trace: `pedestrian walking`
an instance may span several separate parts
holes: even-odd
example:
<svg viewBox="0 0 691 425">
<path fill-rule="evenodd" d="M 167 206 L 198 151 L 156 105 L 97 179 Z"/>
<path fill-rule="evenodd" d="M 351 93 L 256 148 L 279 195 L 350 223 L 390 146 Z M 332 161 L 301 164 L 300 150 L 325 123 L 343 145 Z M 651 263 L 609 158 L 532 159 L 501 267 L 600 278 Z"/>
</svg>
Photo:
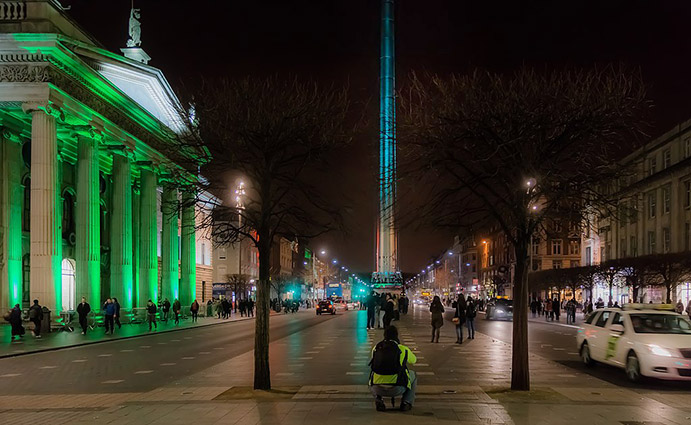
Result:
<svg viewBox="0 0 691 425">
<path fill-rule="evenodd" d="M 376 306 L 379 302 L 378 297 L 375 291 L 371 291 L 370 296 L 366 299 L 367 311 L 367 329 L 374 329 L 375 325 L 375 318 Z"/>
<path fill-rule="evenodd" d="M 553 304 L 549 298 L 547 298 L 545 302 L 545 306 L 544 308 L 546 321 L 553 320 L 553 316 L 552 309 Z"/>
<path fill-rule="evenodd" d="M 211 317 L 213 313 L 213 298 L 207 301 L 206 313 L 206 317 Z"/>
<path fill-rule="evenodd" d="M 91 311 L 91 307 L 87 302 L 85 297 L 82 297 L 80 303 L 77 307 L 77 312 L 79 320 L 80 327 L 82 328 L 82 335 L 86 335 L 88 327 L 88 315 Z"/>
<path fill-rule="evenodd" d="M 117 299 L 118 298 L 113 297 L 113 302 L 115 310 L 114 321 L 117 325 L 119 329 L 121 328 L 120 315 L 120 309 L 121 307 Z"/>
<path fill-rule="evenodd" d="M 391 294 L 386 294 L 386 301 L 383 308 L 384 312 L 383 319 L 383 325 L 385 329 L 389 327 L 393 318 L 394 305 Z"/>
<path fill-rule="evenodd" d="M 107 298 L 107 299 L 103 307 L 104 313 L 104 320 L 105 332 L 106 336 L 110 331 L 111 336 L 114 331 L 114 324 L 115 306 L 111 298 Z"/>
<path fill-rule="evenodd" d="M 247 309 L 248 317 L 254 317 L 254 312 L 255 302 L 250 298 L 247 302 Z"/>
<path fill-rule="evenodd" d="M 162 305 L 163 318 L 162 320 L 167 323 L 171 306 L 170 302 L 166 297 Z"/>
<path fill-rule="evenodd" d="M 174 302 L 172 307 L 174 315 L 174 324 L 177 325 L 179 324 L 179 319 L 181 310 L 181 306 L 180 301 L 176 298 Z"/>
<path fill-rule="evenodd" d="M 32 305 L 29 310 L 29 317 L 30 321 L 34 324 L 33 335 L 37 338 L 41 338 L 41 323 L 43 319 L 43 311 L 37 299 L 34 299 Z"/>
<path fill-rule="evenodd" d="M 463 340 L 463 326 L 466 321 L 466 315 L 467 305 L 463 294 L 459 294 L 454 306 L 455 309 L 453 321 L 455 325 L 457 338 L 456 344 L 461 344 Z"/>
<path fill-rule="evenodd" d="M 383 294 L 379 294 L 376 298 L 375 311 L 375 318 L 376 328 L 381 328 L 381 317 L 382 303 L 385 302 L 385 297 Z M 691 306 L 691 300 L 689 305 Z"/>
<path fill-rule="evenodd" d="M 20 338 L 25 334 L 25 330 L 22 324 L 22 320 L 21 311 L 19 304 L 15 304 L 11 311 L 5 316 L 6 320 L 10 323 L 11 327 L 11 340 L 14 341 L 15 337 Z"/>
<path fill-rule="evenodd" d="M 552 304 L 552 309 L 553 311 L 554 317 L 558 322 L 560 316 L 561 306 L 559 301 L 558 298 L 554 298 Z"/>
<path fill-rule="evenodd" d="M 200 306 L 196 299 L 195 299 L 190 308 L 190 312 L 192 317 L 192 322 L 196 323 L 198 318 L 198 314 Z"/>
<path fill-rule="evenodd" d="M 152 331 L 152 326 L 157 329 L 156 315 L 157 311 L 157 306 L 153 303 L 151 299 L 149 299 L 147 305 L 147 318 L 149 327 L 149 331 Z"/>
<path fill-rule="evenodd" d="M 431 318 L 432 332 L 432 336 L 431 343 L 438 343 L 440 335 L 440 330 L 443 325 L 443 318 L 444 308 L 438 296 L 434 296 L 433 300 L 430 306 Z"/>
<path fill-rule="evenodd" d="M 466 302 L 466 323 L 468 330 L 468 339 L 474 339 L 475 332 L 474 321 L 476 317 L 477 313 L 477 306 L 474 300 L 468 295 Z"/>
</svg>

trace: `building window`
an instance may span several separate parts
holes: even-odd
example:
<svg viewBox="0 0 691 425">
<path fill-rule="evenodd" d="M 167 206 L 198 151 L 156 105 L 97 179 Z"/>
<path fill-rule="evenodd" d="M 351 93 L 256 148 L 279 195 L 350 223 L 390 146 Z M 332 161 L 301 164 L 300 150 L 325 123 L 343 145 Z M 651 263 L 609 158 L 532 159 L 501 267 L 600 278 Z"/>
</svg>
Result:
<svg viewBox="0 0 691 425">
<path fill-rule="evenodd" d="M 652 156 L 654 157 L 649 158 L 648 161 L 648 175 L 651 176 L 656 173 L 656 157 Z"/>
<path fill-rule="evenodd" d="M 580 261 L 578 260 L 571 260 L 570 263 L 570 267 L 572 268 L 579 267 L 580 265 Z"/>
<path fill-rule="evenodd" d="M 561 233 L 563 230 L 562 224 L 560 220 L 554 220 L 553 225 L 553 231 L 556 233 Z"/>
<path fill-rule="evenodd" d="M 205 298 L 206 290 L 206 282 L 204 281 L 201 282 L 202 290 L 202 302 L 203 304 L 206 300 Z"/>
<path fill-rule="evenodd" d="M 638 254 L 637 249 L 637 240 L 636 236 L 631 236 L 630 239 L 630 245 L 631 255 L 635 257 Z"/>
<path fill-rule="evenodd" d="M 590 266 L 592 263 L 592 248 L 590 247 L 586 247 L 585 252 L 585 264 L 586 266 Z"/>
<path fill-rule="evenodd" d="M 648 194 L 648 217 L 653 219 L 656 215 L 656 195 L 655 191 L 653 191 Z"/>
<path fill-rule="evenodd" d="M 62 232 L 63 238 L 69 240 L 70 234 L 75 232 L 75 219 L 74 215 L 75 207 L 75 197 L 73 193 L 69 190 L 64 192 L 63 197 L 62 225 Z"/>
<path fill-rule="evenodd" d="M 562 240 L 552 240 L 552 255 L 561 255 L 562 253 Z"/>
<path fill-rule="evenodd" d="M 532 263 L 532 270 L 535 271 L 541 270 L 541 261 L 539 260 L 534 260 Z"/>
<path fill-rule="evenodd" d="M 671 166 L 671 151 L 672 150 L 668 149 L 664 151 L 663 152 L 663 169 L 665 169 Z"/>
<path fill-rule="evenodd" d="M 670 229 L 668 228 L 664 228 L 662 229 L 663 233 L 663 251 L 664 253 L 668 253 L 670 252 L 671 244 L 671 240 Z"/>
<path fill-rule="evenodd" d="M 201 244 L 201 264 L 205 264 L 206 260 L 206 245 L 203 241 Z M 225 259 L 225 257 L 220 258 L 220 253 L 219 255 L 219 259 Z"/>
<path fill-rule="evenodd" d="M 605 262 L 607 259 L 606 250 L 604 245 L 600 247 L 600 260 L 601 262 Z"/>
<path fill-rule="evenodd" d="M 655 254 L 656 241 L 655 232 L 656 231 L 648 231 L 648 254 Z"/>
<path fill-rule="evenodd" d="M 227 257 L 227 249 L 223 247 L 221 248 L 219 248 L 219 260 L 225 260 Z"/>
<path fill-rule="evenodd" d="M 636 200 L 631 200 L 629 204 L 629 221 L 632 225 L 633 224 L 637 223 L 638 215 L 638 210 Z"/>
<path fill-rule="evenodd" d="M 554 260 L 552 264 L 553 265 L 553 269 L 561 269 L 562 267 L 562 260 Z"/>
<path fill-rule="evenodd" d="M 572 241 L 570 244 L 570 254 L 572 255 L 576 255 L 580 253 L 580 246 L 579 242 L 575 241 Z"/>
<path fill-rule="evenodd" d="M 662 188 L 663 204 L 663 214 L 667 214 L 670 213 L 671 207 L 671 187 L 668 185 Z"/>
<path fill-rule="evenodd" d="M 687 180 L 683 182 L 684 186 L 684 207 L 687 208 L 691 207 L 691 180 Z"/>
<path fill-rule="evenodd" d="M 31 189 L 31 180 L 29 176 L 25 177 L 23 184 L 24 186 L 23 194 L 22 217 L 22 230 L 25 232 L 30 232 L 30 211 Z"/>
<path fill-rule="evenodd" d="M 626 238 L 621 238 L 620 241 L 620 256 L 621 258 L 625 258 L 626 256 Z"/>
<path fill-rule="evenodd" d="M 532 254 L 535 255 L 539 255 L 539 240 L 533 240 L 532 247 Z"/>
</svg>

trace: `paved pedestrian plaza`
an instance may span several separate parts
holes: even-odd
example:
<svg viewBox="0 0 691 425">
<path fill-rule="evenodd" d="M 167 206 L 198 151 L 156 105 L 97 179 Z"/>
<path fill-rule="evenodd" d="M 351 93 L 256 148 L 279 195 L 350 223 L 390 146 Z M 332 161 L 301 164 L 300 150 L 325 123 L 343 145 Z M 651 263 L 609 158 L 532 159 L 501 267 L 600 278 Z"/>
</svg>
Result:
<svg viewBox="0 0 691 425">
<path fill-rule="evenodd" d="M 271 342 L 272 393 L 251 392 L 253 320 L 202 327 L 0 359 L 0 423 L 103 424 L 313 424 L 416 424 L 439 423 L 494 424 L 691 424 L 691 393 L 687 385 L 656 383 L 628 386 L 616 380 L 617 372 L 601 366 L 588 372 L 562 356 L 551 359 L 543 352 L 531 354 L 532 392 L 509 391 L 510 344 L 499 337 L 487 336 L 509 323 L 479 323 L 477 338 L 456 346 L 452 323 L 446 322 L 439 345 L 430 343 L 429 313 L 417 309 L 395 323 L 400 329 L 402 342 L 415 351 L 419 360 L 415 367 L 419 380 L 417 401 L 413 410 L 405 413 L 396 411 L 376 412 L 367 388 L 369 350 L 381 336 L 381 331 L 367 331 L 365 311 L 344 312 L 335 316 L 315 316 L 311 310 L 296 314 L 272 316 Z M 549 326 L 561 332 L 557 325 L 531 324 L 531 338 L 534 326 Z"/>
</svg>

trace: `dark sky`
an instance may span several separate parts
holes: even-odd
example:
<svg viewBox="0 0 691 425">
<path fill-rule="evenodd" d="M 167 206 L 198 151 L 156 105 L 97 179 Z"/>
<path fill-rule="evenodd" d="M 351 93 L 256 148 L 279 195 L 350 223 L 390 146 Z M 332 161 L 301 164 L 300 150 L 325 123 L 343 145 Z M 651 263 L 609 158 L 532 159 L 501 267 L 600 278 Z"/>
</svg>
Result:
<svg viewBox="0 0 691 425">
<path fill-rule="evenodd" d="M 547 69 L 566 66 L 588 67 L 613 61 L 640 68 L 655 106 L 651 136 L 659 135 L 678 122 L 691 117 L 691 35 L 688 30 L 691 13 L 690 0 L 562 0 L 556 1 L 484 0 L 397 0 L 397 69 L 399 80 L 413 70 L 466 73 L 476 68 L 507 73 L 524 64 Z M 135 0 L 135 6 L 142 9 L 142 46 L 152 58 L 151 65 L 162 69 L 173 86 L 208 75 L 243 76 L 249 74 L 295 74 L 327 83 L 349 84 L 355 99 L 372 99 L 368 108 L 376 121 L 378 78 L 379 0 L 231 0 L 219 1 Z M 375 138 L 362 137 L 354 143 L 350 154 L 334 172 L 334 185 L 345 188 L 355 203 L 348 235 L 334 235 L 314 243 L 316 249 L 324 248 L 355 271 L 370 271 L 374 265 L 373 238 L 376 207 Z M 62 0 L 65 6 L 72 5 L 70 14 L 110 50 L 117 51 L 126 42 L 130 0 Z M 433 255 L 450 246 L 453 235 L 437 231 L 417 231 L 403 229 L 400 258 L 404 272 L 418 270 Z"/>
</svg>

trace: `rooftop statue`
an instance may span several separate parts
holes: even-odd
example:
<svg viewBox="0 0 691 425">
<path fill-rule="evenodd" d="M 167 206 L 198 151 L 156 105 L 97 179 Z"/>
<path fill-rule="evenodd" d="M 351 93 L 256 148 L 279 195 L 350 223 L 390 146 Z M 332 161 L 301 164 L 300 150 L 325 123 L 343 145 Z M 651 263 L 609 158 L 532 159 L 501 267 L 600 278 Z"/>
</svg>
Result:
<svg viewBox="0 0 691 425">
<path fill-rule="evenodd" d="M 129 21 L 129 38 L 127 42 L 127 47 L 141 47 L 141 32 L 140 13 L 140 9 L 136 9 L 132 8 Z"/>
</svg>

